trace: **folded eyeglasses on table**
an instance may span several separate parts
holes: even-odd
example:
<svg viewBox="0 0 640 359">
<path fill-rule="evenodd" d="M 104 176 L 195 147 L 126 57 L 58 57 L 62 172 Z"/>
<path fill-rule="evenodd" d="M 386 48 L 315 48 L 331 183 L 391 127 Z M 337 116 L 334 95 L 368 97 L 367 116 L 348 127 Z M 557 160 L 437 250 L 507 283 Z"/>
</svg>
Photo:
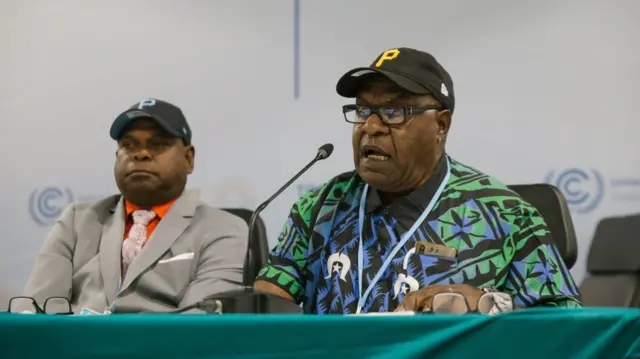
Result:
<svg viewBox="0 0 640 359">
<path fill-rule="evenodd" d="M 455 314 L 476 313 L 492 315 L 504 312 L 509 312 L 513 311 L 513 300 L 510 295 L 502 292 L 490 291 L 486 291 L 477 300 L 474 311 L 465 296 L 459 293 L 453 292 L 448 292 L 438 293 L 433 296 L 430 305 L 426 311 L 437 314 Z"/>
<path fill-rule="evenodd" d="M 45 300 L 41 307 L 33 297 L 18 296 L 10 299 L 8 307 L 8 312 L 12 313 L 37 314 L 69 315 L 74 315 L 69 299 L 63 297 L 50 297 Z"/>
</svg>

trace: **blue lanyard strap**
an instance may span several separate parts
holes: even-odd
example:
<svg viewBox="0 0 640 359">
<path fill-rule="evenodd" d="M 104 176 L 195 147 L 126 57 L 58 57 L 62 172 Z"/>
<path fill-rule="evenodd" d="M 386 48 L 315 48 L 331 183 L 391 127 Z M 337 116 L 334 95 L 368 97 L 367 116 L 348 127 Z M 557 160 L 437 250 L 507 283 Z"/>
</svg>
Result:
<svg viewBox="0 0 640 359">
<path fill-rule="evenodd" d="M 450 167 L 450 163 L 448 157 L 444 154 L 446 163 L 446 174 L 432 198 L 430 202 L 418 219 L 414 223 L 410 229 L 402 235 L 400 240 L 396 246 L 390 252 L 380 268 L 375 275 L 364 292 L 362 291 L 364 260 L 364 248 L 363 233 L 365 213 L 365 207 L 367 195 L 369 187 L 367 183 L 364 187 L 360 201 L 358 223 L 359 242 L 358 255 L 358 277 L 359 293 L 360 297 L 358 301 L 356 314 L 359 314 L 364 306 L 368 297 L 376 284 L 389 266 L 391 262 L 395 257 L 400 249 L 403 248 L 406 243 L 425 220 L 428 215 L 432 210 L 445 188 L 451 174 Z"/>
</svg>

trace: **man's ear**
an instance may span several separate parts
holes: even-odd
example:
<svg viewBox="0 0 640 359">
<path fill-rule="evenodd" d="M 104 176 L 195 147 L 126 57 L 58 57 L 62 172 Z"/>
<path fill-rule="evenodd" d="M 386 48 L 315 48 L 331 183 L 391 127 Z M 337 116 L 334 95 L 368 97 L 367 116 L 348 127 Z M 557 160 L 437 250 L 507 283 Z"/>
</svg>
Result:
<svg viewBox="0 0 640 359">
<path fill-rule="evenodd" d="M 448 110 L 442 110 L 437 113 L 436 122 L 438 125 L 438 135 L 442 140 L 447 136 L 450 129 L 451 124 L 452 120 L 452 113 Z"/>
<path fill-rule="evenodd" d="M 192 145 L 190 145 L 185 147 L 185 159 L 187 160 L 188 168 L 188 172 L 190 175 L 193 171 L 194 169 L 195 151 L 195 147 Z"/>
</svg>

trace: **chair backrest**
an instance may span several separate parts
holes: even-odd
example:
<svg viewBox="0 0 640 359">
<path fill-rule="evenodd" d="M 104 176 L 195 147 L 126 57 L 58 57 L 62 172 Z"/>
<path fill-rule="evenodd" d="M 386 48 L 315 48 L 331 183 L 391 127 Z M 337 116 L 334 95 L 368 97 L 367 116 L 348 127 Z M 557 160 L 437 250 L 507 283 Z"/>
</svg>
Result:
<svg viewBox="0 0 640 359">
<path fill-rule="evenodd" d="M 587 263 L 587 270 L 590 276 L 584 280 L 580 286 L 580 290 L 583 303 L 587 306 L 628 307 L 640 307 L 640 242 L 637 238 L 640 232 L 640 215 L 627 216 L 602 219 L 598 224 L 590 247 Z"/>
<path fill-rule="evenodd" d="M 255 278 L 260 270 L 267 264 L 269 249 L 266 227 L 263 220 L 258 216 L 256 223 L 255 234 L 258 240 L 251 243 L 250 252 L 250 260 L 251 262 L 249 268 L 244 268 L 245 271 L 250 271 L 251 278 Z M 245 220 L 249 224 L 250 219 L 253 214 L 253 211 L 241 208 L 224 208 L 222 209 Z"/>
<path fill-rule="evenodd" d="M 573 267 L 577 259 L 578 250 L 576 234 L 569 209 L 565 198 L 558 188 L 549 184 L 522 184 L 520 185 L 512 185 L 508 187 L 518 194 L 537 209 L 547 224 L 564 262 L 569 269 Z"/>
</svg>

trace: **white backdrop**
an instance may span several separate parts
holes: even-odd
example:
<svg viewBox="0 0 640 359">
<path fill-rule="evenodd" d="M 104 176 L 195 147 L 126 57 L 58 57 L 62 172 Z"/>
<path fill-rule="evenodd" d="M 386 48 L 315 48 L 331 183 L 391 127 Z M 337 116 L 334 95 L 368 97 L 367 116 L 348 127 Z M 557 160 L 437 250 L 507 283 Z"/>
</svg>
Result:
<svg viewBox="0 0 640 359">
<path fill-rule="evenodd" d="M 146 97 L 159 97 L 182 107 L 191 124 L 197 149 L 196 170 L 188 185 L 201 188 L 205 200 L 215 205 L 254 207 L 312 158 L 318 146 L 330 141 L 337 147 L 331 159 L 316 166 L 264 212 L 272 246 L 292 203 L 304 189 L 352 167 L 350 148 L 351 127 L 342 120 L 340 106 L 348 102 L 334 93 L 338 76 L 353 67 L 368 64 L 383 50 L 404 45 L 432 52 L 454 76 L 457 103 L 448 153 L 510 184 L 547 181 L 559 184 L 569 198 L 580 241 L 580 257 L 573 271 L 578 281 L 584 277 L 584 263 L 596 222 L 605 215 L 640 212 L 640 153 L 638 116 L 640 89 L 640 2 L 636 0 L 548 0 L 531 2 L 507 0 L 395 0 L 285 0 L 109 0 L 5 0 L 0 5 L 0 109 L 4 139 L 0 144 L 2 167 L 0 234 L 0 298 L 20 293 L 49 226 L 69 201 L 112 193 L 116 190 L 112 173 L 115 145 L 107 133 L 113 118 L 130 105 Z"/>
</svg>

